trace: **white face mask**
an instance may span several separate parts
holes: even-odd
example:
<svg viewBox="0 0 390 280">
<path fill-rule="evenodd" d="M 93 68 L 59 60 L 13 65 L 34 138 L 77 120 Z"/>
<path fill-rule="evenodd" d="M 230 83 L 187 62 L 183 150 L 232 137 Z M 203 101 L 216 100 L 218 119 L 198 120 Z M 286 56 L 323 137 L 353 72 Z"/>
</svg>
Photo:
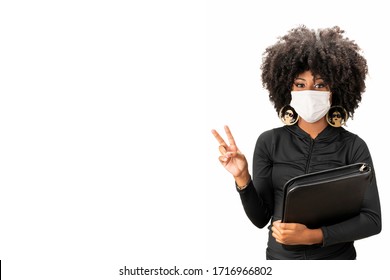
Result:
<svg viewBox="0 0 390 280">
<path fill-rule="evenodd" d="M 292 99 L 290 105 L 295 109 L 299 116 L 307 122 L 313 123 L 319 120 L 326 115 L 330 108 L 330 92 L 328 91 L 302 90 L 304 91 L 292 91 L 291 93 Z"/>
</svg>

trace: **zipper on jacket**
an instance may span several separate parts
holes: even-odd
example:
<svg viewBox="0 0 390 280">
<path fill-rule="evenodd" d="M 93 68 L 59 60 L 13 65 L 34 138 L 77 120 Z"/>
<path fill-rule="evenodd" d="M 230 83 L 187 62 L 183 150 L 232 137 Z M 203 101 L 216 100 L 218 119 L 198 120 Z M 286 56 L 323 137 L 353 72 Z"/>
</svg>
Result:
<svg viewBox="0 0 390 280">
<path fill-rule="evenodd" d="M 309 151 L 308 157 L 305 169 L 305 173 L 306 175 L 309 171 L 309 168 L 312 154 L 314 143 L 314 139 L 310 138 L 310 142 Z"/>
</svg>

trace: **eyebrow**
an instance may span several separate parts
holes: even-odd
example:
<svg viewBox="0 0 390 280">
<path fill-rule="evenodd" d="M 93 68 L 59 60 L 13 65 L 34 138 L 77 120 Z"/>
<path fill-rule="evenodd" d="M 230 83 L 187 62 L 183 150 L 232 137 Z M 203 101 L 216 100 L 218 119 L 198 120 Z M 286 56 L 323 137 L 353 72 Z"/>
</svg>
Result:
<svg viewBox="0 0 390 280">
<path fill-rule="evenodd" d="M 297 80 L 307 81 L 306 80 L 306 79 L 298 77 L 297 78 L 296 77 L 294 81 Z M 324 79 L 320 77 L 316 77 L 315 76 L 314 81 L 318 80 L 322 80 Z"/>
</svg>

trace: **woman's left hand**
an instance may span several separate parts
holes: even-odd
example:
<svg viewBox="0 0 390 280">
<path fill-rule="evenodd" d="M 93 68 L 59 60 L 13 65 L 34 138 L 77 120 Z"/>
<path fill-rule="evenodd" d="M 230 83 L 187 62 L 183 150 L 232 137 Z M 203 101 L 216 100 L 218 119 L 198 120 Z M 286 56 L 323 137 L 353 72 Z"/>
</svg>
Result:
<svg viewBox="0 0 390 280">
<path fill-rule="evenodd" d="M 279 220 L 272 223 L 272 235 L 276 240 L 279 243 L 287 245 L 310 245 L 315 244 L 322 243 L 323 239 L 322 229 L 308 229 L 305 225 L 297 223 L 283 223 Z"/>
</svg>

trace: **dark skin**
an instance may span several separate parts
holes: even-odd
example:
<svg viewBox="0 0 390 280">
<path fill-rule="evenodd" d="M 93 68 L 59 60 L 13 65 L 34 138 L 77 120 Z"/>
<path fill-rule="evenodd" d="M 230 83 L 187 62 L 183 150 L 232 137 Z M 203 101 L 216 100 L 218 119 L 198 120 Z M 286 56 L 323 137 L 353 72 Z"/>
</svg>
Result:
<svg viewBox="0 0 390 280">
<path fill-rule="evenodd" d="M 344 36 L 344 31 L 337 26 L 330 28 L 315 30 L 310 29 L 304 26 L 300 26 L 291 30 L 285 35 L 279 38 L 277 42 L 266 49 L 263 55 L 263 61 L 261 65 L 261 78 L 263 86 L 269 93 L 269 97 L 278 114 L 282 108 L 290 103 L 292 97 L 289 94 L 291 87 L 298 75 L 310 69 L 313 73 L 322 77 L 331 88 L 332 96 L 331 104 L 343 107 L 349 117 L 352 117 L 356 108 L 361 100 L 362 94 L 365 90 L 365 79 L 368 69 L 365 58 L 361 55 L 361 51 L 358 45 L 353 41 Z"/>
<path fill-rule="evenodd" d="M 219 160 L 226 170 L 233 175 L 234 178 L 238 187 L 243 187 L 248 183 L 251 178 L 248 167 L 248 163 L 245 157 L 240 151 L 228 126 L 225 126 L 224 129 L 228 140 L 228 144 L 225 141 L 216 130 L 212 130 L 212 133 L 220 145 L 219 148 L 220 153 Z M 279 243 L 287 245 L 306 245 L 319 244 L 323 242 L 323 234 L 321 229 L 308 229 L 305 225 L 297 223 L 283 223 L 279 220 L 272 223 L 272 235 Z M 311 71 L 304 71 L 295 79 L 292 88 L 293 91 L 308 90 L 329 91 L 329 88 L 319 76 L 314 77 Z M 325 129 L 327 125 L 328 125 L 325 116 L 315 123 L 309 123 L 300 118 L 298 122 L 298 126 L 312 137 L 313 139 L 317 137 L 319 133 Z"/>
</svg>

